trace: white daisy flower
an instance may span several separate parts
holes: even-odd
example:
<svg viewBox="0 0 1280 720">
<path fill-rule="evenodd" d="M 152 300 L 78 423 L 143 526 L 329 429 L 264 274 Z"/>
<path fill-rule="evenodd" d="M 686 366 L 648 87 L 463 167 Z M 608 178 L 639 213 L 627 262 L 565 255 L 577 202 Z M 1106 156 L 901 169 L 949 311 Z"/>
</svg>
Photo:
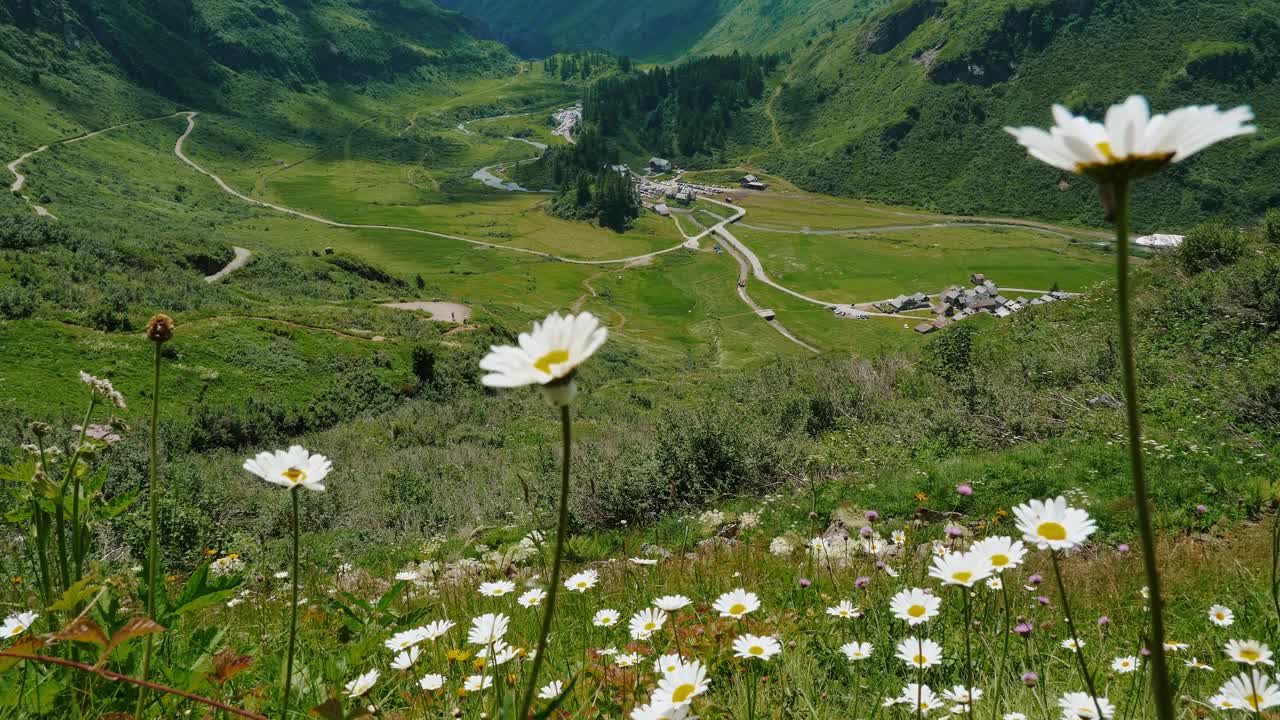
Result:
<svg viewBox="0 0 1280 720">
<path fill-rule="evenodd" d="M 1194 655 L 1191 659 L 1184 661 L 1184 665 L 1189 668 L 1194 669 L 1213 671 L 1213 666 L 1198 660 Z"/>
<path fill-rule="evenodd" d="M 406 650 L 401 652 L 395 656 L 391 664 L 392 669 L 399 670 L 407 670 L 413 667 L 419 658 L 420 650 L 416 645 Z"/>
<path fill-rule="evenodd" d="M 910 667 L 921 669 L 927 669 L 940 663 L 943 655 L 941 646 L 932 640 L 909 637 L 898 643 L 895 656 L 907 663 Z"/>
<path fill-rule="evenodd" d="M 1220 627 L 1230 627 L 1234 622 L 1234 614 L 1232 610 L 1222 605 L 1215 604 L 1209 608 L 1208 614 L 1210 622 Z"/>
<path fill-rule="evenodd" d="M 829 616 L 845 619 L 855 619 L 862 616 L 862 611 L 847 600 L 843 600 L 835 606 L 827 608 L 826 612 Z"/>
<path fill-rule="evenodd" d="M 698 720 L 695 716 L 690 715 L 690 705 L 670 706 L 663 706 L 656 702 L 648 704 L 642 704 L 633 709 L 630 716 L 631 720 Z"/>
<path fill-rule="evenodd" d="M 1085 511 L 1067 506 L 1066 499 L 1060 496 L 1054 499 L 1044 501 L 1032 500 L 1013 509 L 1018 529 L 1023 532 L 1025 540 L 1042 549 L 1069 550 L 1084 542 L 1096 529 L 1096 524 Z"/>
<path fill-rule="evenodd" d="M 943 691 L 943 696 L 950 702 L 966 706 L 975 702 L 981 699 L 983 695 L 983 691 L 979 688 L 967 688 L 962 685 L 957 685 L 950 689 Z"/>
<path fill-rule="evenodd" d="M 938 615 L 941 602 L 940 598 L 920 588 L 903 589 L 893 596 L 890 602 L 890 608 L 895 617 L 906 622 L 912 627 L 924 623 Z"/>
<path fill-rule="evenodd" d="M 990 565 L 993 572 L 1000 573 L 1007 569 L 1018 567 L 1024 560 L 1027 550 L 1022 541 L 1017 541 L 1005 536 L 990 536 L 976 543 L 969 550 L 975 556 L 985 558 Z"/>
<path fill-rule="evenodd" d="M 468 640 L 471 644 L 488 646 L 502 640 L 508 628 L 509 618 L 503 614 L 488 613 L 474 618 L 468 634 Z"/>
<path fill-rule="evenodd" d="M 646 608 L 632 615 L 629 625 L 630 633 L 634 640 L 646 640 L 663 627 L 667 619 L 666 613 L 659 609 L 653 608 Z"/>
<path fill-rule="evenodd" d="M 1272 658 L 1273 654 L 1267 645 L 1254 640 L 1231 640 L 1226 643 L 1224 651 L 1232 661 L 1252 666 L 1261 664 L 1274 665 Z"/>
<path fill-rule="evenodd" d="M 909 683 L 904 689 L 898 700 L 898 704 L 909 706 L 913 712 L 918 710 L 920 715 L 927 716 L 931 711 L 941 709 L 944 703 L 928 685 L 919 685 L 915 683 Z"/>
<path fill-rule="evenodd" d="M 1113 671 L 1120 674 L 1128 674 L 1136 671 L 1138 667 L 1139 663 L 1137 658 L 1133 656 L 1122 656 L 1114 659 L 1111 665 Z"/>
<path fill-rule="evenodd" d="M 667 654 L 660 657 L 654 661 L 654 672 L 660 675 L 666 675 L 672 673 L 681 666 L 684 662 L 680 655 L 676 654 Z"/>
<path fill-rule="evenodd" d="M 1102 697 L 1094 698 L 1083 692 L 1068 692 L 1061 697 L 1058 704 L 1063 711 L 1063 720 L 1109 720 L 1114 716 L 1115 708 L 1107 699 Z M 1101 718 L 1097 711 L 1101 708 Z"/>
<path fill-rule="evenodd" d="M 901 530 L 896 530 L 891 533 L 891 539 L 894 544 L 898 546 L 902 546 L 905 545 L 907 538 L 905 531 Z"/>
<path fill-rule="evenodd" d="M 325 491 L 325 487 L 321 482 L 331 470 L 331 463 L 324 455 L 312 454 L 300 446 L 294 445 L 286 451 L 264 452 L 244 462 L 243 468 L 270 483 L 293 489 L 299 487 L 319 492 Z"/>
<path fill-rule="evenodd" d="M 858 661 L 867 659 L 871 657 L 873 653 L 873 647 L 870 643 L 854 641 L 844 645 L 839 648 L 849 661 Z"/>
<path fill-rule="evenodd" d="M 517 600 L 518 604 L 526 608 L 532 608 L 541 604 L 545 599 L 547 595 L 546 591 L 538 588 L 533 588 L 520 595 Z"/>
<path fill-rule="evenodd" d="M 437 620 L 417 629 L 422 635 L 425 640 L 436 640 L 444 635 L 455 626 L 454 622 L 447 620 Z"/>
<path fill-rule="evenodd" d="M 739 588 L 720 596 L 713 605 L 713 609 L 717 611 L 721 617 L 742 618 L 747 614 L 760 608 L 760 603 L 755 593 L 748 592 L 743 589 Z"/>
<path fill-rule="evenodd" d="M 1242 674 L 1230 679 L 1220 687 L 1217 698 L 1227 703 L 1214 703 L 1225 709 L 1245 709 L 1258 712 L 1280 705 L 1280 687 L 1275 684 L 1270 677 L 1257 671 L 1257 669 L 1252 669 L 1246 674 Z"/>
<path fill-rule="evenodd" d="M 600 627 L 610 627 L 616 624 L 620 617 L 619 611 L 605 608 L 596 612 L 593 618 L 593 625 Z"/>
<path fill-rule="evenodd" d="M 683 664 L 674 671 L 661 678 L 652 698 L 652 705 L 662 707 L 675 707 L 686 706 L 696 697 L 707 692 L 709 685 L 706 669 L 700 661 L 693 660 Z"/>
<path fill-rule="evenodd" d="M 514 591 L 515 587 L 514 581 L 502 581 L 488 582 L 482 583 L 479 587 L 480 594 L 489 597 L 500 597 Z"/>
<path fill-rule="evenodd" d="M 465 692 L 471 693 L 478 692 L 492 687 L 493 682 L 493 678 L 489 676 L 474 675 L 467 677 L 464 683 L 463 688 Z"/>
<path fill-rule="evenodd" d="M 1136 178 L 1152 174 L 1168 164 L 1179 162 L 1212 145 L 1224 140 L 1256 132 L 1256 128 L 1248 123 L 1255 118 L 1250 108 L 1242 106 L 1223 112 L 1216 106 L 1191 106 L 1178 109 L 1166 115 L 1151 116 L 1147 99 L 1135 95 L 1108 110 L 1104 125 L 1073 114 L 1062 105 L 1055 105 L 1053 111 L 1055 126 L 1048 131 L 1034 127 L 1006 128 L 1032 156 L 1056 168 L 1109 182 L 1119 173 L 1124 177 Z"/>
<path fill-rule="evenodd" d="M 384 641 L 384 646 L 389 650 L 394 652 L 407 650 L 415 646 L 427 638 L 420 627 L 409 630 L 400 632 L 395 634 L 390 638 Z"/>
<path fill-rule="evenodd" d="M 29 630 L 39 616 L 37 613 L 30 611 L 24 611 L 8 616 L 0 627 L 0 639 L 9 639 L 21 635 Z"/>
<path fill-rule="evenodd" d="M 990 575 L 992 571 L 989 561 L 984 557 L 967 552 L 963 553 L 951 553 L 945 556 L 935 557 L 929 574 L 944 584 L 965 587 L 972 587 L 975 583 L 984 579 Z"/>
<path fill-rule="evenodd" d="M 781 646 L 776 638 L 767 636 L 763 637 L 749 634 L 744 634 L 735 638 L 732 645 L 735 657 L 745 659 L 758 659 L 767 661 L 781 652 Z"/>
<path fill-rule="evenodd" d="M 379 672 L 376 668 L 366 673 L 359 676 L 345 685 L 344 691 L 347 696 L 353 698 L 361 697 L 371 689 L 376 683 L 379 677 Z"/>
<path fill-rule="evenodd" d="M 447 680 L 442 674 L 427 674 L 418 681 L 419 687 L 425 691 L 433 691 L 441 689 Z"/>
<path fill-rule="evenodd" d="M 642 656 L 637 653 L 621 653 L 614 656 L 615 665 L 621 668 L 630 667 L 636 665 L 642 661 Z"/>
<path fill-rule="evenodd" d="M 535 322 L 532 332 L 520 333 L 517 346 L 493 346 L 490 352 L 480 363 L 480 368 L 490 372 L 480 380 L 486 387 L 511 388 L 536 384 L 544 387 L 548 401 L 557 406 L 562 406 L 571 402 L 575 394 L 573 379 L 574 371 L 603 345 L 608 335 L 607 331 L 591 313 L 585 312 L 576 316 L 553 313 L 540 323 Z"/>
<path fill-rule="evenodd" d="M 669 613 L 677 611 L 692 604 L 692 600 L 682 595 L 672 595 L 657 598 L 653 601 L 653 605 L 658 608 Z"/>
<path fill-rule="evenodd" d="M 1061 646 L 1065 649 L 1073 651 L 1080 651 L 1087 643 L 1083 640 L 1079 640 L 1072 638 L 1068 638 L 1061 641 Z"/>
<path fill-rule="evenodd" d="M 1002 579 L 999 577 L 990 577 L 985 582 L 986 586 L 993 591 L 999 591 L 1004 587 Z"/>
<path fill-rule="evenodd" d="M 541 688 L 538 693 L 538 698 L 546 700 L 552 700 L 560 696 L 563 690 L 563 683 L 558 680 L 549 683 Z"/>
<path fill-rule="evenodd" d="M 593 587 L 597 584 L 599 576 L 595 570 L 586 570 L 575 574 L 569 578 L 564 583 L 564 587 L 570 591 L 575 592 L 585 592 Z"/>
</svg>

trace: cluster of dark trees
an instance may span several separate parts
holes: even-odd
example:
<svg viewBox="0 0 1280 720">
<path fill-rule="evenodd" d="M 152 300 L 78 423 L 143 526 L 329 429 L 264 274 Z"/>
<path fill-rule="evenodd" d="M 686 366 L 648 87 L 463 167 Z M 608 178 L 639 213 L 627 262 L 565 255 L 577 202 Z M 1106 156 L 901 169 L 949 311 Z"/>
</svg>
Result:
<svg viewBox="0 0 1280 720">
<path fill-rule="evenodd" d="M 619 163 L 618 146 L 590 127 L 576 135 L 577 145 L 552 146 L 536 161 L 519 165 L 512 170 L 513 178 L 521 184 L 531 187 L 556 187 L 562 190 L 549 206 L 550 213 L 562 218 L 597 221 L 601 226 L 622 232 L 640 215 L 641 203 L 629 177 L 611 168 Z"/>
<path fill-rule="evenodd" d="M 549 77 L 558 77 L 563 83 L 573 79 L 587 80 L 604 74 L 615 69 L 624 74 L 630 74 L 634 65 L 630 58 L 597 51 L 577 51 L 579 52 L 557 54 L 547 58 L 544 62 L 544 74 Z"/>
<path fill-rule="evenodd" d="M 755 56 L 736 53 L 731 55 L 700 58 L 671 68 L 658 67 L 650 71 L 602 78 L 589 89 L 584 104 L 585 120 L 609 138 L 627 136 L 650 150 L 666 156 L 686 158 L 721 147 L 734 123 L 736 113 L 765 94 L 765 77 L 776 68 L 781 58 L 775 55 Z"/>
</svg>

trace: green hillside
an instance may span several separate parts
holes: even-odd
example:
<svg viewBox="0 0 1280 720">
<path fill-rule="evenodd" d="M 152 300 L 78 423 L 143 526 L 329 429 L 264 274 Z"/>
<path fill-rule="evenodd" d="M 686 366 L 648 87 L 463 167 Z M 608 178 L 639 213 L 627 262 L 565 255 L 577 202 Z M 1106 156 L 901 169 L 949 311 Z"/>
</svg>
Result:
<svg viewBox="0 0 1280 720">
<path fill-rule="evenodd" d="M 845 24 L 859 21 L 871 10 L 883 5 L 886 0 L 707 0 L 700 2 L 666 0 L 644 3 L 628 3 L 617 0 L 553 1 L 535 3 L 504 0 L 442 0 L 443 5 L 460 10 L 486 27 L 491 35 L 507 43 L 517 52 L 538 57 L 561 49 L 596 48 L 654 61 L 670 61 L 688 54 L 702 55 L 743 50 L 787 51 Z"/>
<path fill-rule="evenodd" d="M 1156 111 L 1186 104 L 1254 105 L 1263 132 L 1208 159 L 1192 161 L 1139 188 L 1145 226 L 1184 226 L 1209 213 L 1249 217 L 1280 201 L 1280 194 L 1272 180 L 1280 171 L 1280 150 L 1273 133 L 1280 111 L 1280 1 L 1236 0 L 1204 3 L 1164 0 L 900 0 L 859 27 L 824 35 L 797 56 L 780 83 L 777 97 L 758 110 L 752 128 L 741 137 L 745 155 L 767 147 L 754 161 L 810 190 L 882 199 L 966 213 L 1006 213 L 1092 223 L 1102 220 L 1090 186 L 1030 161 L 1000 130 L 1004 125 L 1047 124 L 1053 101 L 1098 117 L 1111 104 L 1134 92 L 1148 94 Z"/>
</svg>

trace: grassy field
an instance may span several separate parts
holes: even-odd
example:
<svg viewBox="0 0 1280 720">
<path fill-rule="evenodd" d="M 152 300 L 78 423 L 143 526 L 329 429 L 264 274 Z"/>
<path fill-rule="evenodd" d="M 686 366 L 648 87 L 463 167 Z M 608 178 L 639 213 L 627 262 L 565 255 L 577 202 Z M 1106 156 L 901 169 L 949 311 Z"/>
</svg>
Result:
<svg viewBox="0 0 1280 720">
<path fill-rule="evenodd" d="M 953 284 L 968 284 L 970 273 L 983 273 L 1002 286 L 1048 290 L 1056 283 L 1063 289 L 1081 291 L 1111 274 L 1112 254 L 1029 229 L 1009 227 L 949 227 L 849 235 L 801 235 L 772 233 L 741 228 L 734 233 L 758 254 L 776 281 L 814 297 L 841 303 L 874 301 L 914 292 L 936 293 Z"/>
</svg>

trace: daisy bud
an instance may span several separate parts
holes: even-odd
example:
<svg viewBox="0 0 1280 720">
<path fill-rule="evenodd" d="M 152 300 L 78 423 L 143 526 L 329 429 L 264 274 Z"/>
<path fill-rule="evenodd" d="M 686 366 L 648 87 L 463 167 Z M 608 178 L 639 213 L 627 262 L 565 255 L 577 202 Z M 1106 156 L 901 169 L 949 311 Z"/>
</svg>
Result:
<svg viewBox="0 0 1280 720">
<path fill-rule="evenodd" d="M 967 497 L 973 495 L 973 489 L 970 485 L 966 484 L 961 484 L 956 487 L 956 492 L 962 496 Z"/>
<path fill-rule="evenodd" d="M 1022 676 L 1022 681 L 1028 688 L 1035 687 L 1039 680 L 1039 676 L 1033 671 L 1027 671 Z"/>
<path fill-rule="evenodd" d="M 878 512 L 874 510 L 869 510 L 865 512 L 865 517 L 867 521 L 872 522 L 876 522 L 880 517 Z"/>
<path fill-rule="evenodd" d="M 871 581 L 869 577 L 865 576 L 859 576 L 855 581 L 855 587 L 860 588 L 864 588 L 868 587 Z"/>
<path fill-rule="evenodd" d="M 174 330 L 174 324 L 171 318 L 164 314 L 157 314 L 148 321 L 145 333 L 147 339 L 158 344 L 166 342 L 172 338 Z"/>
</svg>

